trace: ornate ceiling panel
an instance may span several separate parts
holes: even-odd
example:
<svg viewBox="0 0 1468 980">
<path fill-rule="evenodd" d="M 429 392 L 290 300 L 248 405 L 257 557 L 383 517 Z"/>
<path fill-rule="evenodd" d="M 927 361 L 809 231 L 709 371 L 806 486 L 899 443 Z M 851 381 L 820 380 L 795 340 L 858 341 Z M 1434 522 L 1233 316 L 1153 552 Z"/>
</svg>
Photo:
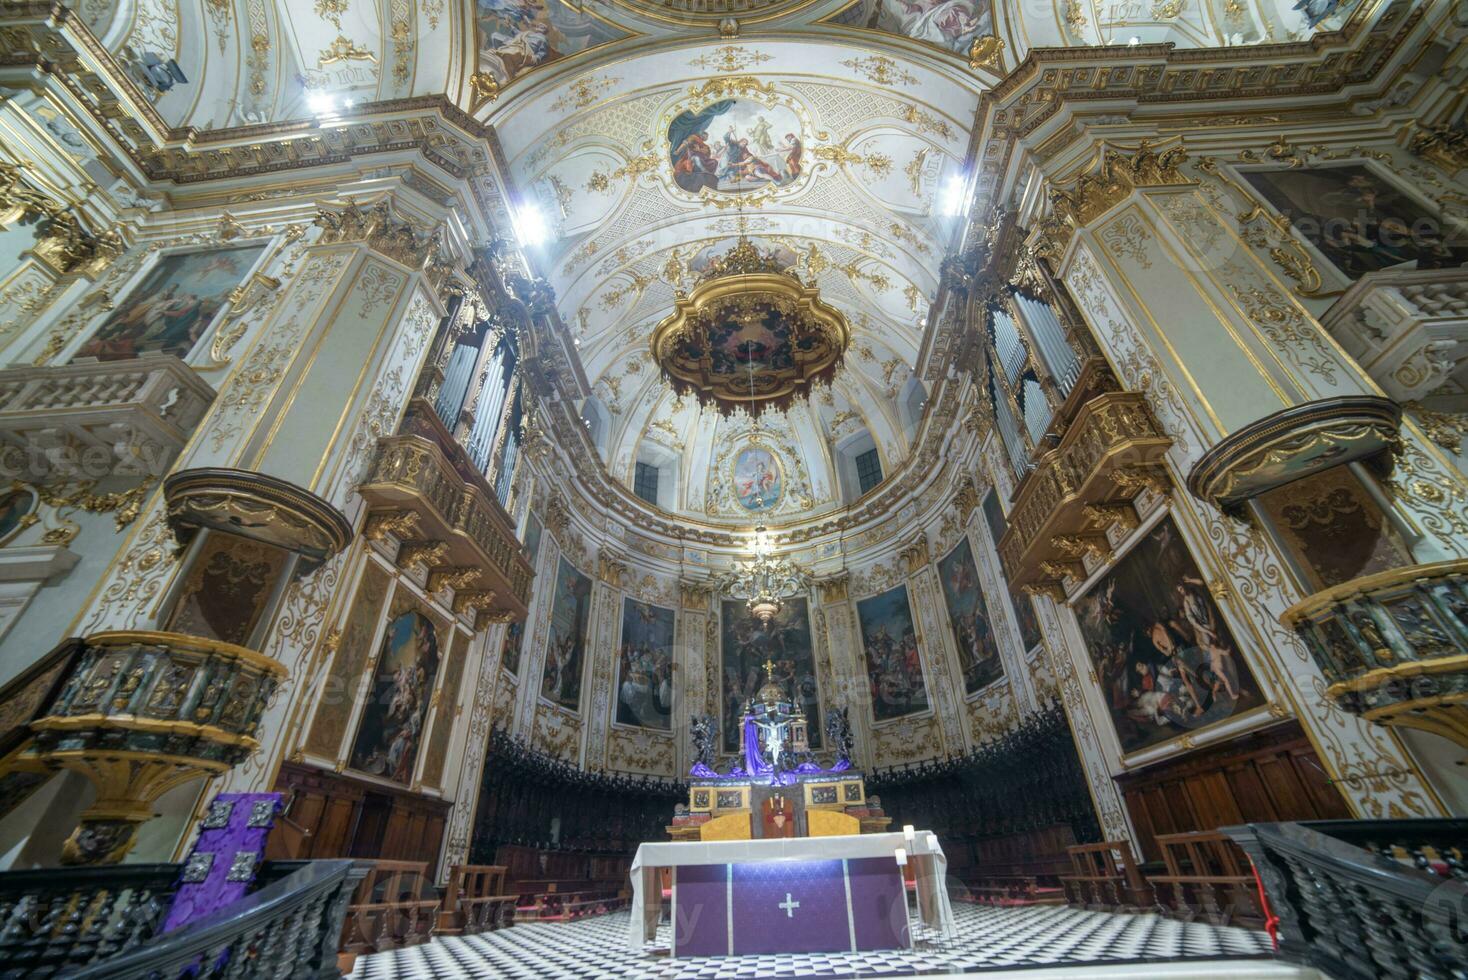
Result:
<svg viewBox="0 0 1468 980">
<path fill-rule="evenodd" d="M 703 517 L 747 519 L 725 467 L 740 451 L 731 440 L 754 438 L 746 418 L 713 419 L 690 397 L 678 398 L 648 356 L 653 332 L 707 268 L 745 232 L 760 249 L 773 251 L 849 323 L 852 339 L 831 391 L 759 420 L 759 435 L 778 442 L 784 495 L 771 516 L 836 505 L 841 495 L 835 444 L 867 434 L 891 468 L 908 452 L 900 398 L 918 351 L 952 220 L 943 213 L 952 184 L 962 185 L 962 156 L 983 81 L 959 61 L 874 52 L 837 35 L 794 41 L 765 38 L 661 44 L 619 60 L 615 44 L 595 62 L 511 99 L 491 115 L 523 201 L 547 216 L 555 234 L 537 256 L 554 287 L 595 395 L 609 416 L 605 458 L 615 477 L 630 482 L 636 460 L 678 457 L 677 509 Z"/>
</svg>

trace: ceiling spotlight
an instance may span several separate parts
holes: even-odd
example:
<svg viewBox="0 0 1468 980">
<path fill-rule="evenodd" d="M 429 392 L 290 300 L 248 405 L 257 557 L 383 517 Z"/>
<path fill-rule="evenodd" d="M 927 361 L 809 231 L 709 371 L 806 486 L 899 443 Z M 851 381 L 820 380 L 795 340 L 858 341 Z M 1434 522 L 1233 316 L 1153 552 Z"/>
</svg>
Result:
<svg viewBox="0 0 1468 980">
<path fill-rule="evenodd" d="M 310 92 L 307 96 L 307 108 L 315 115 L 319 117 L 331 117 L 337 115 L 337 106 L 335 96 L 327 92 Z"/>
<path fill-rule="evenodd" d="M 524 204 L 515 211 L 513 219 L 516 235 L 522 246 L 529 248 L 537 247 L 546 241 L 551 233 L 542 211 L 535 204 Z"/>
<path fill-rule="evenodd" d="M 1138 36 L 1134 35 L 1129 38 L 1128 43 L 1129 46 L 1137 46 L 1142 43 L 1142 39 Z"/>
</svg>

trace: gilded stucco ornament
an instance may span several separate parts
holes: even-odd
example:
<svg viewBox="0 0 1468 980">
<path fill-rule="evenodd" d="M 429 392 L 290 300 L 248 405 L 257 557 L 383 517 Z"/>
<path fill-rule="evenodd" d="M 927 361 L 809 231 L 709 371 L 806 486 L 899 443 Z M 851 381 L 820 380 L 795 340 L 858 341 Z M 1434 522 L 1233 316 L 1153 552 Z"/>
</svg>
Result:
<svg viewBox="0 0 1468 980">
<path fill-rule="evenodd" d="M 343 550 L 352 538 L 352 527 L 345 517 L 327 501 L 286 481 L 254 471 L 210 467 L 177 471 L 163 482 L 168 521 L 180 541 L 187 541 L 199 528 L 206 527 L 286 549 L 316 563 Z"/>
<path fill-rule="evenodd" d="M 737 407 L 757 416 L 767 409 L 782 411 L 809 395 L 813 387 L 831 382 L 852 339 L 845 316 L 822 300 L 817 289 L 806 285 L 770 253 L 764 253 L 742 235 L 735 247 L 708 268 L 688 296 L 676 298 L 674 312 L 657 326 L 651 340 L 652 357 L 679 396 L 688 395 L 728 416 Z"/>
<path fill-rule="evenodd" d="M 1346 396 L 1307 403 L 1276 412 L 1238 429 L 1205 453 L 1188 473 L 1187 488 L 1199 498 L 1227 508 L 1270 489 L 1318 471 L 1379 454 L 1395 444 L 1401 421 L 1401 407 L 1388 399 L 1372 396 Z"/>
</svg>

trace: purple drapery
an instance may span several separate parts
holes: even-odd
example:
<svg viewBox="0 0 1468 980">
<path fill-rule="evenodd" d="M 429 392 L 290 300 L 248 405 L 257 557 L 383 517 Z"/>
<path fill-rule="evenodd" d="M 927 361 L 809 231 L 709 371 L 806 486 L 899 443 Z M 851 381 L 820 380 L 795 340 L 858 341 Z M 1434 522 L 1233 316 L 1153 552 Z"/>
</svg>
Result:
<svg viewBox="0 0 1468 980">
<path fill-rule="evenodd" d="M 764 762 L 760 749 L 758 727 L 752 715 L 746 715 L 744 719 L 744 737 L 745 765 L 748 772 L 752 775 L 765 775 L 770 773 L 774 770 L 771 765 Z"/>
</svg>

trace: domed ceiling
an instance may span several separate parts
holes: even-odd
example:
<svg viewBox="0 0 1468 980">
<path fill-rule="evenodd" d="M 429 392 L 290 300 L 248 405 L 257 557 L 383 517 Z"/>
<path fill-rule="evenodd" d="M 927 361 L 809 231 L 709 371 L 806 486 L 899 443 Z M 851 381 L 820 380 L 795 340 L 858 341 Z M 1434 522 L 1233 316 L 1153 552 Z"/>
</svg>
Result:
<svg viewBox="0 0 1468 980">
<path fill-rule="evenodd" d="M 593 392 L 582 409 L 611 475 L 631 486 L 638 461 L 659 468 L 659 505 L 693 519 L 742 524 L 837 508 L 856 497 L 853 457 L 873 450 L 888 474 L 907 457 L 926 395 L 913 377 L 950 232 L 966 202 L 968 141 L 980 95 L 1037 46 L 1171 42 L 1183 47 L 1285 41 L 1341 26 L 1357 3 L 1349 0 L 476 0 L 117 0 L 81 5 L 82 16 L 171 124 L 211 128 L 350 112 L 352 105 L 445 94 L 493 129 L 522 221 L 546 225 L 544 243 L 525 251 L 554 287 Z M 653 332 L 741 238 L 788 270 L 843 322 L 839 355 L 791 387 L 800 394 L 755 417 L 674 389 L 651 356 Z"/>
</svg>

